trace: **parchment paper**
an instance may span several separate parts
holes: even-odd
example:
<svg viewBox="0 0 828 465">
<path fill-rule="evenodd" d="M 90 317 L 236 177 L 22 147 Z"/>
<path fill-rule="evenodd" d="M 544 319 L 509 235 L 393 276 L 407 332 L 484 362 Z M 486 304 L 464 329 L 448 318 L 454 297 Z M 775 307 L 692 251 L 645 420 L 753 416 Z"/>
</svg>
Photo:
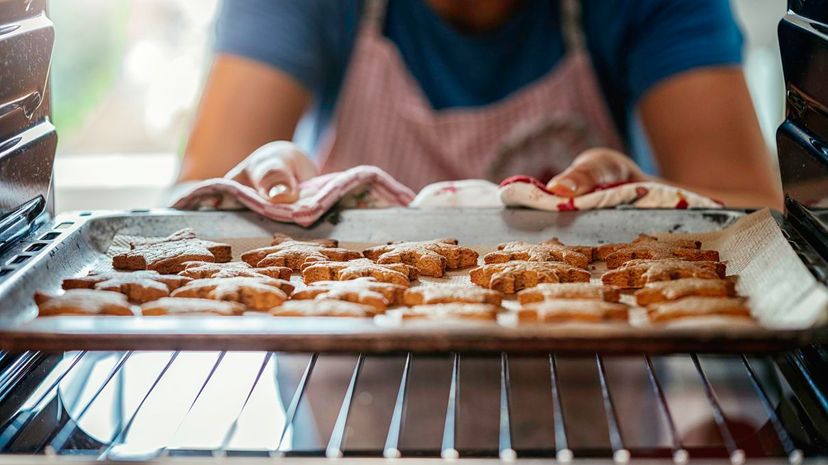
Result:
<svg viewBox="0 0 828 465">
<path fill-rule="evenodd" d="M 683 238 L 701 240 L 703 248 L 718 250 L 722 261 L 727 263 L 727 275 L 738 275 L 737 289 L 740 294 L 750 298 L 750 305 L 755 318 L 765 327 L 783 329 L 799 329 L 822 325 L 828 321 L 828 289 L 820 284 L 802 262 L 781 231 L 769 210 L 765 209 L 746 216 L 726 228 L 716 232 L 697 234 L 654 234 L 662 238 Z"/>
</svg>

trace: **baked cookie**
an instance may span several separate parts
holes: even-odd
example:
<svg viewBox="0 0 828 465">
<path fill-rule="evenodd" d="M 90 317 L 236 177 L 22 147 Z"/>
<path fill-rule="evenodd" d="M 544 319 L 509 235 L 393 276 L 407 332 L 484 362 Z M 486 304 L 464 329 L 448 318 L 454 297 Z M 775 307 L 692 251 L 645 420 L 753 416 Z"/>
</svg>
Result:
<svg viewBox="0 0 828 465">
<path fill-rule="evenodd" d="M 645 234 L 639 234 L 638 237 L 629 243 L 615 243 L 600 245 L 594 248 L 594 259 L 604 261 L 611 254 L 621 249 L 635 245 L 652 243 L 657 242 L 681 248 L 696 249 L 701 249 L 701 241 L 685 239 L 664 239 L 660 240 L 653 236 Z"/>
<path fill-rule="evenodd" d="M 145 316 L 207 316 L 211 315 L 222 316 L 230 316 L 241 315 L 245 310 L 245 306 L 236 302 L 223 301 L 198 298 L 181 298 L 167 297 L 155 301 L 146 303 L 141 306 L 141 313 Z"/>
<path fill-rule="evenodd" d="M 276 234 L 270 246 L 252 250 L 242 254 L 241 259 L 250 265 L 257 268 L 277 266 L 287 267 L 294 271 L 300 271 L 307 266 L 317 262 L 338 261 L 346 261 L 363 257 L 359 252 L 337 247 L 339 242 L 331 239 L 324 239 L 304 241 L 298 241 L 284 235 Z"/>
<path fill-rule="evenodd" d="M 660 281 L 668 281 L 686 278 L 713 279 L 724 278 L 726 267 L 724 263 L 708 261 L 698 261 L 692 262 L 675 259 L 665 259 L 663 260 L 632 260 L 613 270 L 607 271 L 601 278 L 604 284 L 613 285 L 623 288 L 642 288 L 648 283 Z"/>
<path fill-rule="evenodd" d="M 591 247 L 581 246 L 566 246 L 555 238 L 538 244 L 532 244 L 521 241 L 508 242 L 498 245 L 498 250 L 485 255 L 484 262 L 488 264 L 493 263 L 501 263 L 515 260 L 541 262 L 558 261 L 582 268 L 586 268 L 592 259 L 593 252 Z"/>
<path fill-rule="evenodd" d="M 510 261 L 505 263 L 483 265 L 470 271 L 471 282 L 485 288 L 496 290 L 508 294 L 512 294 L 526 288 L 530 288 L 542 283 L 575 282 L 590 282 L 590 272 L 573 266 L 557 262 Z"/>
<path fill-rule="evenodd" d="M 293 292 L 293 285 L 284 280 L 265 277 L 235 277 L 233 278 L 212 278 L 196 280 L 174 291 L 171 295 L 172 297 L 199 298 L 235 302 L 242 304 L 252 310 L 259 311 L 266 311 L 281 304 L 288 298 L 288 293 Z"/>
<path fill-rule="evenodd" d="M 221 262 L 229 262 L 232 256 L 230 245 L 198 239 L 192 229 L 182 229 L 165 238 L 130 243 L 130 251 L 116 255 L 112 259 L 113 268 L 121 270 L 154 270 L 164 274 L 172 274 L 180 272 L 184 269 L 183 263 L 190 261 Z"/>
<path fill-rule="evenodd" d="M 720 297 L 731 297 L 735 296 L 735 286 L 732 281 L 725 279 L 711 279 L 686 278 L 670 281 L 653 282 L 646 284 L 644 288 L 634 292 L 638 305 L 644 306 L 656 303 L 675 300 L 691 296 Z"/>
<path fill-rule="evenodd" d="M 62 284 L 63 289 L 93 289 L 123 293 L 131 302 L 142 303 L 168 296 L 170 292 L 190 282 L 190 278 L 174 275 L 164 275 L 148 270 L 128 272 L 111 271 L 107 272 L 90 272 L 87 276 L 65 279 Z"/>
<path fill-rule="evenodd" d="M 628 321 L 629 308 L 626 304 L 590 299 L 557 299 L 526 305 L 517 311 L 518 321 L 523 322 L 555 323 L 572 322 L 587 322 L 591 323 L 606 322 L 624 322 Z"/>
<path fill-rule="evenodd" d="M 271 310 L 270 314 L 274 316 L 307 317 L 371 317 L 376 314 L 376 310 L 373 306 L 339 300 L 292 300 L 285 302 L 280 306 Z"/>
<path fill-rule="evenodd" d="M 638 259 L 651 260 L 669 259 L 674 258 L 692 261 L 719 261 L 719 253 L 714 250 L 701 250 L 699 241 L 678 240 L 674 241 L 667 240 L 661 241 L 651 236 L 642 235 L 632 243 L 618 247 L 617 245 L 607 246 L 598 254 L 606 261 L 608 268 L 614 269 L 629 261 Z M 614 249 L 611 253 L 606 253 L 610 249 Z"/>
<path fill-rule="evenodd" d="M 469 286 L 446 284 L 435 284 L 437 285 L 422 286 L 406 290 L 404 297 L 404 304 L 410 306 L 429 304 L 463 303 L 476 304 L 487 304 L 500 306 L 502 302 L 502 294 L 496 291 Z"/>
<path fill-rule="evenodd" d="M 324 262 L 311 265 L 304 269 L 302 273 L 304 282 L 308 284 L 319 281 L 342 281 L 355 279 L 363 277 L 371 277 L 379 281 L 408 287 L 411 280 L 417 279 L 418 274 L 416 268 L 402 263 L 378 264 L 366 259 L 356 259 L 351 261 L 341 262 Z"/>
<path fill-rule="evenodd" d="M 36 293 L 34 298 L 39 310 L 38 316 L 44 317 L 51 316 L 77 315 L 86 316 L 104 315 L 119 316 L 134 316 L 132 307 L 123 294 L 117 292 L 103 291 L 88 289 L 71 289 L 62 294 Z"/>
<path fill-rule="evenodd" d="M 619 302 L 620 298 L 620 289 L 615 286 L 610 286 L 585 282 L 578 282 L 576 283 L 544 283 L 528 289 L 518 292 L 517 297 L 518 301 L 522 305 L 550 300 L 566 299 L 602 300 L 608 302 Z"/>
<path fill-rule="evenodd" d="M 218 278 L 245 277 L 259 277 L 264 276 L 272 278 L 289 280 L 292 272 L 290 268 L 278 266 L 255 268 L 244 262 L 238 262 L 216 263 L 194 261 L 184 263 L 184 270 L 177 274 L 195 279 Z"/>
<path fill-rule="evenodd" d="M 422 276 L 442 277 L 446 270 L 453 270 L 473 266 L 477 264 L 478 253 L 470 248 L 459 246 L 456 239 L 439 239 L 430 241 L 410 242 L 393 242 L 383 245 L 372 247 L 363 251 L 364 255 L 380 264 L 403 263 L 415 267 Z"/>
<path fill-rule="evenodd" d="M 503 309 L 497 305 L 478 303 L 442 303 L 440 304 L 420 305 L 392 311 L 394 316 L 404 319 L 452 320 L 472 320 L 493 321 L 497 319 L 497 314 Z"/>
<path fill-rule="evenodd" d="M 399 304 L 402 300 L 403 293 L 407 287 L 390 283 L 380 282 L 370 277 L 363 277 L 351 280 L 341 281 L 317 281 L 305 288 L 294 292 L 290 298 L 297 300 L 315 299 L 320 300 L 339 300 L 373 306 L 377 313 L 383 313 L 388 306 Z"/>
<path fill-rule="evenodd" d="M 685 318 L 705 316 L 722 316 L 744 318 L 751 318 L 751 313 L 745 298 L 737 297 L 724 298 L 720 297 L 687 297 L 677 300 L 654 304 L 647 307 L 648 317 L 652 323 L 663 323 Z"/>
</svg>

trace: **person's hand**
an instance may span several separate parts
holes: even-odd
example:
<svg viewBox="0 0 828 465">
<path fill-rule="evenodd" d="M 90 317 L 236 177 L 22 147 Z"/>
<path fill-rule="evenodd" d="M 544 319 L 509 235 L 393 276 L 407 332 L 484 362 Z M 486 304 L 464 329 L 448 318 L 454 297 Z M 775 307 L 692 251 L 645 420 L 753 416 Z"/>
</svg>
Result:
<svg viewBox="0 0 828 465">
<path fill-rule="evenodd" d="M 318 169 L 311 159 L 293 143 L 286 141 L 276 141 L 264 145 L 255 151 L 226 174 L 225 178 L 231 179 L 254 188 L 264 198 L 273 203 L 290 203 L 296 201 L 299 196 L 298 183 L 319 175 Z"/>
<path fill-rule="evenodd" d="M 650 180 L 648 176 L 627 156 L 614 150 L 605 148 L 588 149 L 576 157 L 567 169 L 550 180 L 546 188 L 554 194 L 565 197 L 573 197 L 587 193 L 602 185 L 644 181 Z"/>
</svg>

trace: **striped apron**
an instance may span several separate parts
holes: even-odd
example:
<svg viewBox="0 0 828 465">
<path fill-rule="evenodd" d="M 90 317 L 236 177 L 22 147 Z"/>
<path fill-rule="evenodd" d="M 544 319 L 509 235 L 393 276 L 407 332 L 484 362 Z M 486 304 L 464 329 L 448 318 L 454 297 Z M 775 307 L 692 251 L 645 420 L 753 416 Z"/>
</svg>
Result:
<svg viewBox="0 0 828 465">
<path fill-rule="evenodd" d="M 600 90 L 582 35 L 579 0 L 562 0 L 562 27 L 567 51 L 564 57 L 543 77 L 491 105 L 469 108 L 433 109 L 414 78 L 408 72 L 396 46 L 382 34 L 387 0 L 368 0 L 337 106 L 333 125 L 326 134 L 320 147 L 322 173 L 344 170 L 362 164 L 378 166 L 415 191 L 432 182 L 474 178 L 498 182 L 508 176 L 526 174 L 545 180 L 564 170 L 577 154 L 588 148 L 600 146 L 621 149 L 621 144 Z"/>
</svg>

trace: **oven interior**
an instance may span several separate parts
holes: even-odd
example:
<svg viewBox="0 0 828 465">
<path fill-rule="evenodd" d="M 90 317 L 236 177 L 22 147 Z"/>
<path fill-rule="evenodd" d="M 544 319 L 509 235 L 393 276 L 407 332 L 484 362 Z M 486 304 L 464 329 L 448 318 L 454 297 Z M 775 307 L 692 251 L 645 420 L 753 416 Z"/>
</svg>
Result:
<svg viewBox="0 0 828 465">
<path fill-rule="evenodd" d="M 560 462 L 620 463 L 649 459 L 655 463 L 716 462 L 818 462 L 828 456 L 828 346 L 816 341 L 791 350 L 726 354 L 685 352 L 484 354 L 472 352 L 358 354 L 212 350 L 202 351 L 66 351 L 20 350 L 0 353 L 0 463 L 121 461 L 190 462 L 278 460 L 308 462 L 333 459 L 364 462 L 402 459 L 409 461 L 460 460 L 466 461 L 555 459 Z M 48 67 L 54 36 L 44 0 L 0 3 L 0 57 L 0 80 L 15 86 L 0 86 L 0 213 L 0 280 L 19 271 L 37 250 L 9 253 L 22 240 L 43 245 L 58 239 L 42 226 L 52 218 L 51 174 L 57 136 L 49 120 Z M 780 23 L 779 32 L 786 83 L 786 119 L 777 133 L 780 167 L 786 194 L 785 233 L 806 264 L 822 263 L 828 255 L 825 206 L 828 190 L 828 87 L 822 85 L 828 65 L 828 1 L 789 0 L 789 13 Z M 823 266 L 809 266 L 823 284 L 828 276 Z"/>
</svg>

